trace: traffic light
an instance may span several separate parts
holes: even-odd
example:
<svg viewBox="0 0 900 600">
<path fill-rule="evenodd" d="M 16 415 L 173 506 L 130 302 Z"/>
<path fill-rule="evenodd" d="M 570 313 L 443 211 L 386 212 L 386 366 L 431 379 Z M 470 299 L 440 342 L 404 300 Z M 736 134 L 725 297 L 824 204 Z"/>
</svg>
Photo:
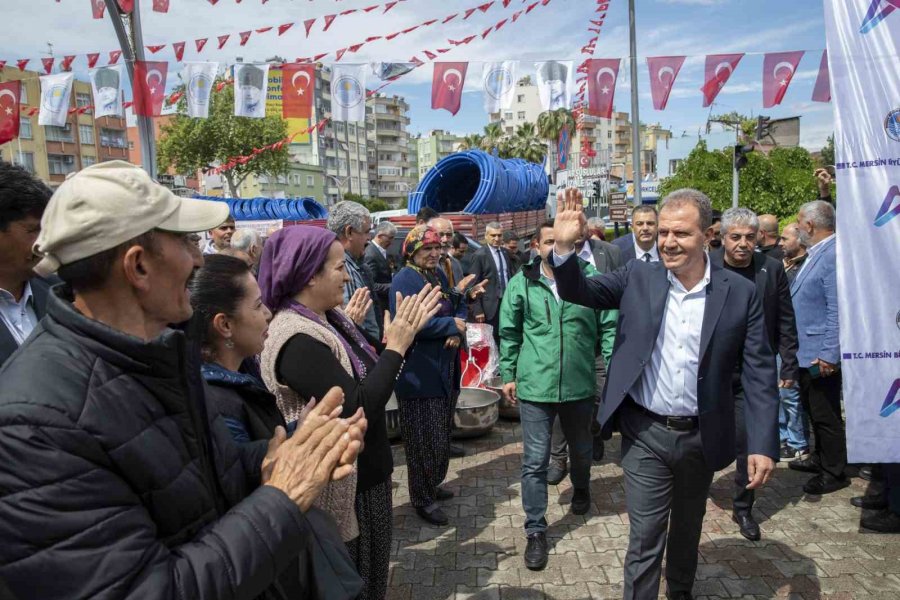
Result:
<svg viewBox="0 0 900 600">
<path fill-rule="evenodd" d="M 601 182 L 599 179 L 594 181 L 592 185 L 594 193 L 594 198 L 600 198 L 601 196 Z"/>
<path fill-rule="evenodd" d="M 765 138 L 770 137 L 771 134 L 769 130 L 770 121 L 770 117 L 759 116 L 757 120 L 755 139 L 756 141 L 760 141 Z"/>
<path fill-rule="evenodd" d="M 747 165 L 749 153 L 753 151 L 754 147 L 751 145 L 736 144 L 734 147 L 734 155 L 733 160 L 735 169 L 739 170 Z"/>
</svg>

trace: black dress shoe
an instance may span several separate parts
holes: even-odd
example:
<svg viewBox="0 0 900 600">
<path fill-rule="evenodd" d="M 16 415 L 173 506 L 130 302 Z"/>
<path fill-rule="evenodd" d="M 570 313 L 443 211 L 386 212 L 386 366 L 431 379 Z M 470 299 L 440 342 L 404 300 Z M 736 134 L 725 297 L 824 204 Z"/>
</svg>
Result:
<svg viewBox="0 0 900 600">
<path fill-rule="evenodd" d="M 595 439 L 593 443 L 593 447 L 592 456 L 593 461 L 598 463 L 602 461 L 604 457 L 605 451 L 604 444 L 601 439 Z"/>
<path fill-rule="evenodd" d="M 888 508 L 888 503 L 884 494 L 877 494 L 875 495 L 870 495 L 853 497 L 850 501 L 853 506 L 866 510 L 882 510 Z"/>
<path fill-rule="evenodd" d="M 759 541 L 761 537 L 760 526 L 756 523 L 751 514 L 747 513 L 734 513 L 732 516 L 732 520 L 739 525 L 740 532 L 742 536 L 751 541 Z"/>
<path fill-rule="evenodd" d="M 863 528 L 882 533 L 900 533 L 900 516 L 889 510 L 884 510 L 873 515 L 861 518 L 860 524 Z"/>
<path fill-rule="evenodd" d="M 454 492 L 441 487 L 436 488 L 436 496 L 437 500 L 447 500 L 451 499 L 455 496 Z"/>
<path fill-rule="evenodd" d="M 883 478 L 880 465 L 864 465 L 858 469 L 858 476 L 867 481 L 881 481 Z"/>
<path fill-rule="evenodd" d="M 669 600 L 693 600 L 692 593 L 683 591 L 681 592 L 670 592 L 666 591 L 666 598 Z"/>
<path fill-rule="evenodd" d="M 436 526 L 444 526 L 448 524 L 449 520 L 445 513 L 438 507 L 434 507 L 429 510 L 425 508 L 416 508 L 415 510 L 417 515 L 424 520 L 429 523 Z"/>
<path fill-rule="evenodd" d="M 449 447 L 450 456 L 455 458 L 458 457 L 463 457 L 466 455 L 465 450 L 462 446 L 456 445 L 451 443 Z"/>
<path fill-rule="evenodd" d="M 849 486 L 851 481 L 847 478 L 838 479 L 827 474 L 820 474 L 811 478 L 803 487 L 804 492 L 811 495 L 820 495 L 834 492 Z"/>
<path fill-rule="evenodd" d="M 587 513 L 590 509 L 591 500 L 590 495 L 590 491 L 587 489 L 576 489 L 573 493 L 571 508 L 572 513 L 576 515 L 582 515 Z"/>
<path fill-rule="evenodd" d="M 820 473 L 821 469 L 820 464 L 812 455 L 807 458 L 790 461 L 788 467 L 793 470 L 812 473 Z"/>
<path fill-rule="evenodd" d="M 524 559 L 526 567 L 531 570 L 543 570 L 546 566 L 548 559 L 548 546 L 545 533 L 538 532 L 528 535 L 526 549 L 524 555 Z"/>
<path fill-rule="evenodd" d="M 566 466 L 560 467 L 561 466 L 551 464 L 547 472 L 547 485 L 557 485 L 565 478 L 568 473 Z"/>
</svg>

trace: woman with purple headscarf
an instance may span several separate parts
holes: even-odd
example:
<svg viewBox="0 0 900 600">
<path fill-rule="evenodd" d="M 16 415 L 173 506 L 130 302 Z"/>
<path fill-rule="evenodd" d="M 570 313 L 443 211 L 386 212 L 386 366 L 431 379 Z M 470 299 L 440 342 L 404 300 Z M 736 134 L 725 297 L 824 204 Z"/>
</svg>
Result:
<svg viewBox="0 0 900 600">
<path fill-rule="evenodd" d="M 320 496 L 318 506 L 332 513 L 366 586 L 359 597 L 370 600 L 385 598 L 392 533 L 391 475 L 393 466 L 384 412 L 406 353 L 416 335 L 438 308 L 439 290 L 432 291 L 430 287 L 419 294 L 396 299 L 398 309 L 393 319 L 385 318 L 385 350 L 379 357 L 341 307 L 345 283 L 349 280 L 343 247 L 329 230 L 307 226 L 290 226 L 275 233 L 266 243 L 261 261 L 259 279 L 263 300 L 274 314 L 261 358 L 262 374 L 287 422 L 302 421 L 309 400 L 322 397 L 332 386 L 340 386 L 344 393 L 343 417 L 349 417 L 362 406 L 369 424 L 357 465 L 357 477 L 332 483 Z"/>
</svg>

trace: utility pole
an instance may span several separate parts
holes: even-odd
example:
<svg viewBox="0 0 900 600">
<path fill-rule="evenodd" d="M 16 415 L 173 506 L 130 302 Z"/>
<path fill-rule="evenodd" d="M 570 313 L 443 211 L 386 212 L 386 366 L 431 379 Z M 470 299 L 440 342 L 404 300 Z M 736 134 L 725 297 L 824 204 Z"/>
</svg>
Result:
<svg viewBox="0 0 900 600">
<path fill-rule="evenodd" d="M 642 201 L 641 196 L 641 166 L 640 161 L 641 151 L 639 105 L 637 82 L 638 78 L 637 69 L 637 57 L 635 23 L 635 0 L 629 0 L 630 59 L 631 93 L 632 127 L 634 200 L 635 205 L 640 205 Z"/>
<path fill-rule="evenodd" d="M 134 60 L 141 60 L 145 58 L 140 18 L 140 0 L 134 0 L 132 13 L 126 18 L 120 13 L 116 0 L 105 0 L 107 10 L 116 33 L 125 62 L 129 80 L 134 81 Z M 153 179 L 157 178 L 155 135 L 152 117 L 137 116 L 137 127 L 140 139 L 142 166 Z"/>
<path fill-rule="evenodd" d="M 740 184 L 739 177 L 739 170 L 742 165 L 738 166 L 738 159 L 739 153 L 738 149 L 741 145 L 741 121 L 731 121 L 724 119 L 708 119 L 707 124 L 707 134 L 709 131 L 709 125 L 713 122 L 728 126 L 733 126 L 735 131 L 736 137 L 735 145 L 732 154 L 732 165 L 733 169 L 732 178 L 732 207 L 737 208 L 739 204 L 739 188 Z"/>
</svg>

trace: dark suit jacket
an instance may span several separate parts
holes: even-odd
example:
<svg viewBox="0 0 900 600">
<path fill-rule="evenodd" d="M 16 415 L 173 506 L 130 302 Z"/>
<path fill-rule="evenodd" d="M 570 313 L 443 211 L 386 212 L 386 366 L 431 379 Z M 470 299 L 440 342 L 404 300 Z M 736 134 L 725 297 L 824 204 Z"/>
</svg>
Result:
<svg viewBox="0 0 900 600">
<path fill-rule="evenodd" d="M 473 254 L 470 273 L 475 275 L 474 282 L 479 282 L 485 278 L 489 280 L 485 289 L 485 293 L 472 303 L 468 313 L 470 318 L 474 318 L 477 314 L 484 314 L 487 321 L 491 321 L 498 312 L 501 299 L 499 292 L 499 275 L 490 246 L 484 244 Z M 515 273 L 512 271 L 513 263 L 505 249 L 501 248 L 504 257 L 507 270 L 507 283 Z"/>
<path fill-rule="evenodd" d="M 394 274 L 389 260 L 382 255 L 378 248 L 376 248 L 374 242 L 370 242 L 365 249 L 362 265 L 368 276 L 372 280 L 373 284 L 372 296 L 377 305 L 380 315 L 389 308 L 389 294 L 391 286 L 391 282 Z"/>
<path fill-rule="evenodd" d="M 60 281 L 55 278 L 49 280 L 36 276 L 30 280 L 33 297 L 33 303 L 35 314 L 39 320 L 44 317 L 50 287 Z M 9 330 L 4 322 L 0 319 L 0 366 L 18 349 L 18 345 L 13 335 Z"/>
<path fill-rule="evenodd" d="M 745 411 L 749 454 L 763 454 L 777 460 L 779 455 L 777 374 L 774 355 L 766 338 L 765 319 L 755 286 L 741 277 L 712 265 L 703 319 L 697 383 L 700 431 L 704 455 L 709 468 L 719 471 L 735 459 L 735 413 L 732 384 L 735 363 L 741 365 L 741 379 L 745 392 Z M 651 359 L 664 314 L 670 285 L 665 267 L 660 263 L 632 262 L 615 272 L 586 278 L 575 261 L 570 258 L 554 269 L 559 295 L 564 300 L 597 309 L 619 309 L 619 324 L 598 419 L 605 437 L 611 436 L 615 414 Z"/>
<path fill-rule="evenodd" d="M 608 242 L 601 240 L 588 239 L 595 262 L 595 266 L 598 272 L 605 273 L 615 270 L 624 265 L 620 248 Z"/>
<path fill-rule="evenodd" d="M 634 236 L 632 232 L 627 234 L 616 238 L 612 241 L 612 244 L 620 248 L 624 254 L 626 249 L 631 248 L 633 252 L 634 240 Z"/>
<path fill-rule="evenodd" d="M 798 348 L 797 331 L 793 306 L 790 291 L 790 286 L 781 261 L 771 258 L 760 252 L 754 252 L 753 257 L 757 295 L 762 302 L 768 340 L 773 351 L 778 353 L 782 360 L 780 378 L 795 381 L 799 378 L 799 368 L 796 356 Z M 709 254 L 713 265 L 724 267 L 724 248 L 711 250 Z"/>
</svg>

